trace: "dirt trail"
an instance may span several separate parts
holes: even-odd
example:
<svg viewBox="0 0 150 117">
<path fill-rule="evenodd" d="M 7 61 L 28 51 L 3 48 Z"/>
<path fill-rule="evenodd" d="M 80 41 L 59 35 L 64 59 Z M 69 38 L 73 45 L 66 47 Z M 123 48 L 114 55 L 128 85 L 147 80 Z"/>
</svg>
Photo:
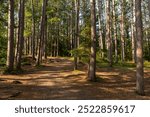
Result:
<svg viewBox="0 0 150 117">
<path fill-rule="evenodd" d="M 24 68 L 26 71 L 24 74 L 20 75 L 1 75 L 0 78 L 0 99 L 150 99 L 150 69 L 149 71 L 145 71 L 145 80 L 146 96 L 139 96 L 134 92 L 135 90 L 135 71 L 133 70 L 122 69 L 112 68 L 98 68 L 97 72 L 97 76 L 100 77 L 98 81 L 99 82 L 88 82 L 85 77 L 86 77 L 86 66 L 80 64 L 81 68 L 79 71 L 73 71 L 73 62 L 67 59 L 63 58 L 51 58 L 47 60 L 43 66 L 38 68 L 29 66 L 25 66 Z"/>
</svg>

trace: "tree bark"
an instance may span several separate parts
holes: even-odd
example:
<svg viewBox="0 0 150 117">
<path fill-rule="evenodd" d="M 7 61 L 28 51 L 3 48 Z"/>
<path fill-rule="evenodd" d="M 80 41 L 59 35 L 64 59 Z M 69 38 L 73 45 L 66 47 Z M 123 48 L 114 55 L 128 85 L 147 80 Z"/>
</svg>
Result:
<svg viewBox="0 0 150 117">
<path fill-rule="evenodd" d="M 90 60 L 88 72 L 88 80 L 91 81 L 96 81 L 96 12 L 95 3 L 96 5 L 95 0 L 90 0 L 91 10 L 91 49 Z"/>
<path fill-rule="evenodd" d="M 17 56 L 16 67 L 19 71 L 21 68 L 21 60 L 23 52 L 24 40 L 24 17 L 25 13 L 24 10 L 25 12 L 24 7 L 24 3 L 25 1 L 24 0 L 20 0 L 20 4 L 19 2 L 20 6 L 19 11 L 19 27 L 18 31 L 19 29 L 18 34 L 18 47 L 19 45 L 17 53 L 18 52 Z"/>
<path fill-rule="evenodd" d="M 75 29 L 76 27 L 75 36 L 75 44 L 74 42 L 75 49 L 77 49 L 79 45 L 79 10 L 80 4 L 80 0 L 75 0 L 75 4 L 76 16 L 76 20 Z M 74 70 L 75 70 L 79 69 L 77 67 L 78 59 L 77 55 L 75 55 L 74 60 Z"/>
<path fill-rule="evenodd" d="M 150 0 L 148 0 L 148 4 L 149 16 L 150 18 Z"/>
<path fill-rule="evenodd" d="M 110 15 L 111 17 L 110 12 L 110 0 L 107 0 L 106 3 L 106 14 L 107 12 L 106 19 L 106 34 L 107 48 L 107 55 L 108 53 L 107 57 L 108 55 L 109 66 L 112 67 L 112 40 L 110 35 L 111 33 L 111 28 L 110 24 L 111 20 Z"/>
<path fill-rule="evenodd" d="M 136 43 L 135 34 L 136 36 L 135 31 L 136 33 L 135 24 L 135 0 L 132 0 L 132 6 L 131 4 L 132 10 L 132 14 L 131 27 L 131 31 L 132 45 L 132 60 L 135 64 L 136 62 Z"/>
<path fill-rule="evenodd" d="M 41 64 L 42 60 L 42 52 L 44 37 L 44 30 L 45 24 L 46 12 L 47 0 L 43 0 L 42 11 L 41 23 L 40 28 L 40 34 L 39 45 L 37 58 L 36 65 L 39 66 Z"/>
<path fill-rule="evenodd" d="M 115 45 L 114 43 L 115 47 L 114 45 L 115 53 L 115 63 L 119 62 L 118 61 L 118 46 L 117 37 L 117 33 L 116 20 L 116 5 L 114 4 L 116 4 L 115 0 L 112 1 L 113 11 L 113 27 L 114 39 Z"/>
<path fill-rule="evenodd" d="M 14 67 L 14 0 L 10 0 L 7 2 L 9 2 L 8 17 L 8 40 L 7 55 L 7 62 L 6 63 L 8 71 L 12 71 Z"/>
<path fill-rule="evenodd" d="M 150 54 L 150 32 L 148 32 L 148 36 L 149 34 L 148 39 L 148 43 L 147 41 L 148 44 L 148 48 L 149 46 L 148 50 L 149 56 Z M 148 0 L 148 6 L 149 16 L 149 20 L 150 18 L 150 0 Z M 150 26 L 150 19 L 149 21 L 149 28 Z M 150 62 L 150 57 L 148 59 Z"/>
<path fill-rule="evenodd" d="M 47 49 L 48 43 L 47 45 L 48 40 L 47 36 L 48 38 L 48 25 L 47 21 L 48 19 L 46 14 L 45 20 L 45 24 L 44 37 L 44 43 L 43 47 L 44 59 L 47 59 Z"/>
<path fill-rule="evenodd" d="M 31 4 L 32 12 L 32 58 L 34 61 L 35 57 L 35 24 L 34 15 L 35 11 L 34 13 L 34 7 L 33 0 L 31 0 Z"/>
<path fill-rule="evenodd" d="M 101 56 L 103 59 L 104 57 L 104 53 L 103 50 L 104 52 L 103 41 L 102 32 L 102 28 L 101 24 L 102 24 L 101 20 L 102 10 L 102 0 L 97 0 L 98 8 L 98 13 L 99 11 L 98 15 L 99 27 L 99 45 Z"/>
<path fill-rule="evenodd" d="M 141 4 L 141 0 L 135 0 L 135 5 L 136 21 L 136 33 L 137 47 L 136 51 L 137 59 L 137 64 L 136 79 L 136 90 L 139 95 L 144 95 L 144 77 L 143 62 L 143 30 L 142 26 L 143 28 L 142 19 Z"/>
<path fill-rule="evenodd" d="M 123 63 L 125 60 L 125 32 L 124 34 L 125 30 L 124 19 L 125 15 L 124 17 L 125 7 L 125 0 L 121 0 L 121 12 L 122 10 L 121 17 L 121 59 Z"/>
</svg>

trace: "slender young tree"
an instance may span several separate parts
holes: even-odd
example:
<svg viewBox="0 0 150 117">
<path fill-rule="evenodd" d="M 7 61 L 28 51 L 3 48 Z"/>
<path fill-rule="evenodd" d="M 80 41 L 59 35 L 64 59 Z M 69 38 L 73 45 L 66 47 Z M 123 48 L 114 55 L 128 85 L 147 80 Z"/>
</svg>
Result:
<svg viewBox="0 0 150 117">
<path fill-rule="evenodd" d="M 32 14 L 32 58 L 34 61 L 35 57 L 35 12 L 34 7 L 33 0 L 31 0 L 31 4 Z"/>
<path fill-rule="evenodd" d="M 143 28 L 142 19 L 141 4 L 141 0 L 135 0 L 135 7 L 136 23 L 136 34 L 137 46 L 136 51 L 137 63 L 136 78 L 136 90 L 139 95 L 144 95 L 144 77 L 143 62 L 143 30 L 142 26 Z"/>
<path fill-rule="evenodd" d="M 70 27 L 71 31 L 70 29 L 71 34 L 70 41 L 70 50 L 72 50 L 74 46 L 74 33 L 75 21 L 73 20 L 75 20 L 74 16 L 75 18 L 74 11 L 75 7 L 74 9 L 75 4 L 74 6 L 74 0 L 72 0 L 71 5 L 72 10 L 71 11 L 71 16 L 70 21 L 71 19 L 70 24 L 71 24 Z"/>
<path fill-rule="evenodd" d="M 91 8 L 91 49 L 90 60 L 88 72 L 88 80 L 91 81 L 96 81 L 96 11 L 95 4 L 96 4 L 95 0 L 90 0 Z"/>
<path fill-rule="evenodd" d="M 79 45 L 79 11 L 80 7 L 79 9 L 80 5 L 80 0 L 75 0 L 75 4 L 76 16 L 76 25 L 75 23 L 76 27 L 75 25 L 76 30 L 75 33 L 76 33 L 75 38 L 75 44 L 74 42 L 75 49 L 77 49 Z M 74 58 L 74 70 L 77 70 L 77 65 L 78 59 L 76 55 Z"/>
<path fill-rule="evenodd" d="M 12 71 L 14 66 L 14 0 L 9 0 L 8 2 L 9 6 L 8 11 L 8 40 L 7 55 L 7 63 L 6 61 L 7 69 L 10 71 Z"/>
</svg>

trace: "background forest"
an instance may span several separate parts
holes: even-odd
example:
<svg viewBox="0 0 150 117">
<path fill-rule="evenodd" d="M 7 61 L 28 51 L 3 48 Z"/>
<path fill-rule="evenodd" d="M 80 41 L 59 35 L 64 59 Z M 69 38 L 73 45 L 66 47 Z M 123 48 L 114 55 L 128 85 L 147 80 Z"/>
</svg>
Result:
<svg viewBox="0 0 150 117">
<path fill-rule="evenodd" d="M 73 69 L 78 70 L 85 65 L 87 70 L 87 80 L 94 81 L 97 79 L 96 72 L 96 68 L 104 67 L 107 68 L 119 67 L 136 68 L 136 90 L 139 95 L 144 95 L 144 67 L 149 70 L 150 66 L 150 0 L 80 0 L 7 0 L 1 0 L 0 3 L 0 70 L 7 74 L 12 74 L 16 72 L 21 72 L 24 68 L 27 65 L 39 67 L 49 59 L 49 57 L 63 57 L 73 61 Z"/>
</svg>

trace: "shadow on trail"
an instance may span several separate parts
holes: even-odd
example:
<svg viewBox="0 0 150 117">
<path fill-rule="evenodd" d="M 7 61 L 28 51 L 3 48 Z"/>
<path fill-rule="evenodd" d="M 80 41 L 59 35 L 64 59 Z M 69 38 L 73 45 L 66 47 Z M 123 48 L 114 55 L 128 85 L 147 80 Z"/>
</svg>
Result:
<svg viewBox="0 0 150 117">
<path fill-rule="evenodd" d="M 142 96 L 138 96 L 135 92 L 135 72 L 132 70 L 125 70 L 113 68 L 114 69 L 100 68 L 97 72 L 98 78 L 98 82 L 90 82 L 86 80 L 86 70 L 84 69 L 80 71 L 73 71 L 73 62 L 68 60 L 61 60 L 57 59 L 59 60 L 55 64 L 55 62 L 56 61 L 47 63 L 44 67 L 36 68 L 38 69 L 32 68 L 28 68 L 26 73 L 22 75 L 18 75 L 13 77 L 8 75 L 8 76 L 3 77 L 2 75 L 0 78 L 0 92 L 1 96 L 0 99 L 33 99 L 37 100 L 42 99 L 55 99 L 53 100 L 62 99 L 82 99 L 86 100 L 95 99 L 93 100 L 100 99 L 150 99 L 150 76 L 149 72 L 146 72 L 145 76 L 146 76 L 145 80 L 146 84 L 145 83 L 146 89 L 146 96 L 140 97 Z M 20 84 L 14 84 L 13 81 L 19 81 L 22 83 Z"/>
</svg>

